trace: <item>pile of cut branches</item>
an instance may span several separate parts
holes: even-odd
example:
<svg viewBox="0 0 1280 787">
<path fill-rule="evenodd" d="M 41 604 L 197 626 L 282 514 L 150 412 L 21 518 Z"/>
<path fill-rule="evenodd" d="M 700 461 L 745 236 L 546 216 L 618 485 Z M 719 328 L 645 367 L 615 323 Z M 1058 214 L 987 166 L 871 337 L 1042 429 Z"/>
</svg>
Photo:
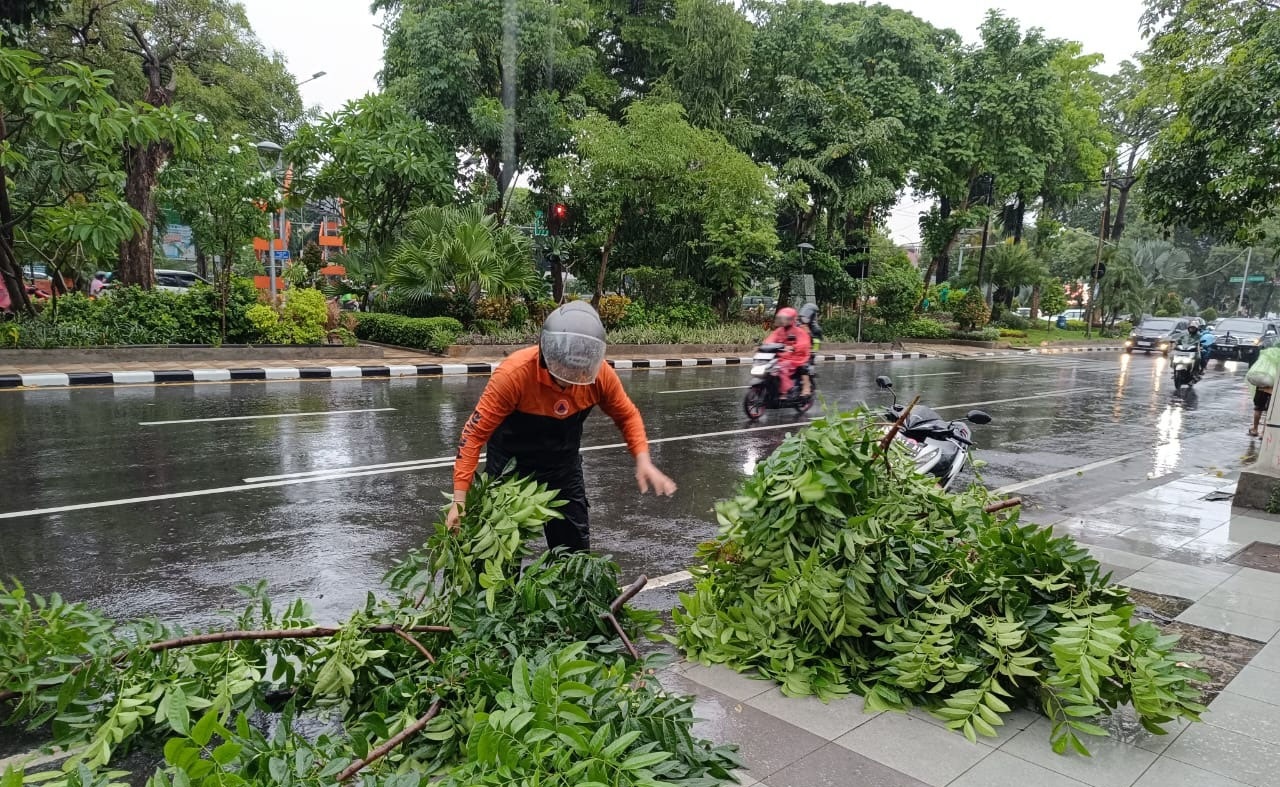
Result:
<svg viewBox="0 0 1280 787">
<path fill-rule="evenodd" d="M 389 573 L 384 598 L 370 594 L 364 607 L 339 626 L 317 626 L 300 600 L 277 611 L 263 586 L 242 589 L 253 602 L 226 630 L 189 632 L 152 621 L 120 625 L 79 605 L 28 595 L 21 586 L 0 587 L 0 724 L 49 731 L 51 748 L 71 753 L 56 769 L 29 773 L 11 768 L 0 777 L 0 787 L 37 783 L 66 787 L 110 787 L 129 775 L 113 768 L 131 748 L 162 752 L 164 761 L 146 783 L 151 787 L 198 785 L 350 785 L 416 787 L 437 779 L 445 786 L 518 784 L 712 787 L 732 782 L 729 771 L 740 763 L 733 751 L 692 737 L 692 698 L 666 694 L 651 676 L 659 658 L 629 659 L 630 638 L 655 634 L 657 615 L 621 607 L 618 567 L 608 559 L 584 554 L 540 557 L 518 569 L 554 512 L 553 493 L 530 481 L 482 482 L 473 490 L 457 537 L 438 524 L 423 550 L 415 551 Z"/>
<path fill-rule="evenodd" d="M 815 694 L 825 699 L 852 692 L 865 696 L 868 710 L 925 708 L 968 737 L 993 736 L 1014 705 L 1036 705 L 1053 721 L 1054 750 L 1088 752 L 1079 735 L 1106 735 L 1095 720 L 1129 703 L 1152 732 L 1178 717 L 1196 719 L 1204 709 L 1194 682 L 1207 677 L 1189 665 L 1199 657 L 1175 652 L 1176 636 L 1165 636 L 1150 622 L 1135 623 L 1126 589 L 1111 584 L 1091 555 L 1073 540 L 986 510 L 997 508 L 979 486 L 958 495 L 942 491 L 933 479 L 914 474 L 911 459 L 896 441 L 887 447 L 884 432 L 865 411 L 819 421 L 787 439 L 743 484 L 735 497 L 717 506 L 721 536 L 700 548 L 695 589 L 675 612 L 678 643 L 692 659 L 754 670 L 777 681 L 788 695 Z"/>
</svg>

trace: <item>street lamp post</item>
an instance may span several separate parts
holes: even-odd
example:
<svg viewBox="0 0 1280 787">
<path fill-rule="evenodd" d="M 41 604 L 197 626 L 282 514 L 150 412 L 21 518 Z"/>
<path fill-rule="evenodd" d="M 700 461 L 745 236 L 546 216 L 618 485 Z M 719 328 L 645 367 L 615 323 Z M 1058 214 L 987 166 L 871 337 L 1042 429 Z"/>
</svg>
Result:
<svg viewBox="0 0 1280 787">
<path fill-rule="evenodd" d="M 269 216 L 269 225 L 267 259 L 267 264 L 269 279 L 269 293 L 270 301 L 274 306 L 277 296 L 277 283 L 274 246 L 276 234 L 274 224 L 274 216 Z M 261 161 L 265 167 L 274 154 L 275 160 L 272 166 L 272 173 L 273 185 L 277 174 L 282 170 L 282 157 L 283 147 L 273 142 L 264 139 L 255 145 Z M 280 233 L 283 237 L 284 226 L 280 226 Z"/>
<path fill-rule="evenodd" d="M 328 73 L 324 71 L 317 71 L 312 76 L 307 79 L 300 82 L 296 83 L 298 87 L 320 78 L 326 75 Z"/>
<path fill-rule="evenodd" d="M 802 298 L 808 295 L 807 284 L 805 270 L 805 255 L 807 251 L 812 251 L 816 248 L 811 244 L 807 242 L 802 242 L 796 247 L 799 251 L 801 268 L 799 278 L 801 287 L 804 292 Z M 793 292 L 792 297 L 794 301 L 797 298 Z"/>
</svg>

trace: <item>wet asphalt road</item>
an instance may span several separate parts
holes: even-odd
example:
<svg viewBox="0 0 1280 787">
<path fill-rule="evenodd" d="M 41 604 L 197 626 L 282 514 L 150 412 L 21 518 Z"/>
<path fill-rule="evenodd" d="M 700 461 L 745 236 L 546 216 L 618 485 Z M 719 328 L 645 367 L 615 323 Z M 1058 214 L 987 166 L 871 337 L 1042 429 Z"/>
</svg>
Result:
<svg viewBox="0 0 1280 787">
<path fill-rule="evenodd" d="M 0 392 L 0 577 L 19 580 L 36 593 L 58 592 L 119 617 L 155 616 L 188 624 L 206 623 L 240 603 L 233 586 L 266 578 L 278 598 L 305 597 L 321 620 L 339 620 L 358 604 L 400 554 L 423 540 L 451 485 L 449 459 L 458 433 L 488 378 L 466 378 L 249 383 Z M 920 393 L 924 402 L 955 418 L 974 405 L 993 415 L 992 425 L 974 428 L 983 481 L 993 489 L 1059 475 L 1017 492 L 1030 500 L 1026 517 L 1035 520 L 1098 504 L 1165 475 L 1233 469 L 1249 452 L 1250 392 L 1239 366 L 1211 369 L 1192 393 L 1175 396 L 1163 359 L 1095 353 L 1075 355 L 822 364 L 819 390 L 835 407 L 880 400 L 873 379 L 889 373 L 903 394 Z M 804 417 L 773 411 L 751 432 L 739 406 L 750 372 L 737 366 L 619 372 L 646 419 L 655 462 L 681 484 L 673 500 L 639 496 L 624 448 L 587 451 L 584 461 L 591 503 L 593 549 L 617 556 L 627 578 L 645 571 L 651 578 L 685 568 L 696 545 L 714 533 L 713 506 Z M 588 420 L 583 446 L 615 445 L 621 439 L 609 419 L 598 412 Z M 436 459 L 435 467 L 389 468 L 365 466 Z M 300 412 L 328 413 L 303 417 L 209 420 Z M 304 474 L 320 470 L 354 473 L 341 478 L 306 479 Z M 1079 475 L 1072 468 L 1127 456 Z M 67 505 L 90 505 L 78 511 L 41 511 Z"/>
</svg>

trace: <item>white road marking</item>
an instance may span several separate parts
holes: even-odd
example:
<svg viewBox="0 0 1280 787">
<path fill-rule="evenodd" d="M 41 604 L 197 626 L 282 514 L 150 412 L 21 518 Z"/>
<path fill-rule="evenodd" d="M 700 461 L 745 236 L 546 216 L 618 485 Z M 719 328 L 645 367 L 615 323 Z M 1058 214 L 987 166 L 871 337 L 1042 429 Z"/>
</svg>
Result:
<svg viewBox="0 0 1280 787">
<path fill-rule="evenodd" d="M 347 410 L 302 412 L 241 416 L 203 418 L 139 422 L 140 426 L 151 426 L 217 422 L 304 417 L 325 416 L 345 414 L 393 411 L 397 408 L 389 407 L 382 408 L 355 409 Z"/>
<path fill-rule="evenodd" d="M 356 466 L 320 469 L 293 473 L 246 478 L 242 479 L 244 483 L 251 484 L 267 481 L 271 481 L 312 476 L 331 475 L 336 473 L 395 468 L 414 466 L 429 467 L 440 464 L 452 464 L 455 459 L 454 455 L 427 459 L 420 459 Z M 480 454 L 483 459 L 485 454 Z"/>
<path fill-rule="evenodd" d="M 751 386 L 726 386 L 724 387 L 713 387 L 686 389 L 659 391 L 658 394 L 679 394 L 695 392 L 710 391 L 739 390 L 744 390 Z"/>
<path fill-rule="evenodd" d="M 418 470 L 440 469 L 452 466 L 452 459 L 437 459 L 383 467 L 372 467 L 366 470 L 340 469 L 309 475 L 206 489 L 67 505 L 13 512 L 0 512 L 0 520 L 161 501 L 166 500 L 198 497 L 317 482 L 339 480 Z M 716 437 L 741 435 L 760 432 L 803 428 L 808 422 L 803 421 L 652 439 L 648 441 L 651 445 Z M 1010 399 L 942 406 L 934 409 L 951 409 L 1020 401 L 1097 390 L 1096 388 L 1080 388 Z M 599 451 L 626 447 L 625 443 L 608 444 L 582 447 L 581 452 Z"/>
<path fill-rule="evenodd" d="M 927 373 L 917 374 L 895 375 L 894 374 L 893 379 L 907 379 L 923 377 L 960 375 L 962 372 L 942 372 L 940 373 Z"/>
<path fill-rule="evenodd" d="M 1082 388 L 1068 389 L 1060 391 L 1013 398 L 980 402 L 946 405 L 932 408 L 937 410 L 969 408 L 997 404 L 1003 404 L 1045 398 L 1061 396 L 1070 394 L 1101 390 L 1095 387 L 1086 387 Z"/>
<path fill-rule="evenodd" d="M 686 570 L 682 570 L 658 577 L 649 580 L 641 592 L 652 590 L 687 581 L 692 579 L 692 575 L 690 571 Z"/>
<path fill-rule="evenodd" d="M 1145 455 L 1152 449 L 1148 448 L 1131 452 L 1114 457 L 1059 471 L 1040 477 L 1008 485 L 995 490 L 995 494 L 1007 494 L 1032 487 L 1063 478 L 1076 476 L 1092 470 Z"/>
</svg>

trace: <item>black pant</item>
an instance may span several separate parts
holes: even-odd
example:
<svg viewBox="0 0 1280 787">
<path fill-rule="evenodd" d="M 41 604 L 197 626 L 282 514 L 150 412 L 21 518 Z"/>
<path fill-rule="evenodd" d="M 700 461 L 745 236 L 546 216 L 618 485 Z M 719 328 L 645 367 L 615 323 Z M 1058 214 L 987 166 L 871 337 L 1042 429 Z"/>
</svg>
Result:
<svg viewBox="0 0 1280 787">
<path fill-rule="evenodd" d="M 574 551 L 589 551 L 589 503 L 587 498 L 580 456 L 575 455 L 570 459 L 555 461 L 542 461 L 535 465 L 533 461 L 517 459 L 514 471 L 517 475 L 528 476 L 556 491 L 558 497 L 566 504 L 556 509 L 562 518 L 551 519 L 543 528 L 549 550 L 561 547 Z M 490 476 L 501 476 L 510 463 L 510 458 L 497 454 L 491 450 L 487 454 L 485 471 Z"/>
</svg>

